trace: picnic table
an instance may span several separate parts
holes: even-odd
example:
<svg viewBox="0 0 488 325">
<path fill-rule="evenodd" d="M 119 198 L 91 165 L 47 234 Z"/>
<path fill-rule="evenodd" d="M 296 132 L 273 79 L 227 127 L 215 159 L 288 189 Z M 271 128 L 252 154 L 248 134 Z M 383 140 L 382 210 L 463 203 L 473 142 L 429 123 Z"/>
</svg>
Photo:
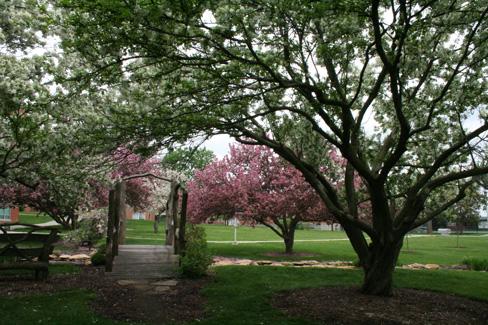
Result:
<svg viewBox="0 0 488 325">
<path fill-rule="evenodd" d="M 55 227 L 41 227 L 36 225 L 21 223 L 4 223 L 0 225 L 0 270 L 25 269 L 34 271 L 36 280 L 48 278 L 49 255 L 53 252 L 55 242 L 59 240 L 59 230 Z M 10 229 L 15 228 L 15 230 Z"/>
</svg>

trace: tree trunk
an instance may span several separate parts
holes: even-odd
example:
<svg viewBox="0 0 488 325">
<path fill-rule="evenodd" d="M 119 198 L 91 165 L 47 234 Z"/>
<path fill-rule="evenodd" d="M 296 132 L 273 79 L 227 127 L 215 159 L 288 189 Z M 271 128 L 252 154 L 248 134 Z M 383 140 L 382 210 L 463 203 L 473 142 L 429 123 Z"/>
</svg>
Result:
<svg viewBox="0 0 488 325">
<path fill-rule="evenodd" d="M 293 254 L 294 239 L 296 224 L 291 223 L 287 233 L 284 233 L 283 236 L 284 241 L 285 245 L 285 253 L 288 254 Z"/>
<path fill-rule="evenodd" d="M 366 294 L 382 296 L 392 296 L 392 286 L 393 274 L 400 251 L 402 246 L 403 238 L 397 242 L 377 243 L 372 243 L 370 246 L 370 251 L 367 263 L 363 265 L 364 273 L 364 279 L 361 291 Z"/>
<path fill-rule="evenodd" d="M 71 216 L 70 219 L 70 226 L 71 230 L 74 230 L 78 228 L 78 220 L 77 216 Z"/>
</svg>

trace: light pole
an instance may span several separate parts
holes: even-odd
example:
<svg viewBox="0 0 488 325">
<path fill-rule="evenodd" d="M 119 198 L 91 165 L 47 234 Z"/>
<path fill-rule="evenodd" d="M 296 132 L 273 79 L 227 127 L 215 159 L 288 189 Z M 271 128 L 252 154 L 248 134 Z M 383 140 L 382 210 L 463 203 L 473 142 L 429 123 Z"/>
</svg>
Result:
<svg viewBox="0 0 488 325">
<path fill-rule="evenodd" d="M 231 222 L 234 227 L 234 238 L 233 245 L 238 245 L 237 238 L 237 228 L 239 224 L 239 219 L 238 219 L 242 214 L 242 212 L 238 211 L 236 211 L 232 220 L 231 221 Z"/>
</svg>

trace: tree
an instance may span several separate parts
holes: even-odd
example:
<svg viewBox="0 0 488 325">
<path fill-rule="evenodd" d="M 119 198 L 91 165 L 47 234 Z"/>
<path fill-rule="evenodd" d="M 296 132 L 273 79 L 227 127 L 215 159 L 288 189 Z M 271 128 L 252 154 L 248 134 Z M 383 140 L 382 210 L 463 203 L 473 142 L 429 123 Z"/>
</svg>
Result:
<svg viewBox="0 0 488 325">
<path fill-rule="evenodd" d="M 219 161 L 215 161 L 202 170 L 197 172 L 193 180 L 188 183 L 189 198 L 188 209 L 188 215 L 195 222 L 201 222 L 214 217 L 223 217 L 227 218 L 238 217 L 240 221 L 249 224 L 263 224 L 284 240 L 286 254 L 293 253 L 294 238 L 296 227 L 300 221 L 332 221 L 324 205 L 313 189 L 305 180 L 298 170 L 275 155 L 270 148 L 255 146 L 239 145 L 241 146 L 231 146 L 229 155 Z"/>
<path fill-rule="evenodd" d="M 463 198 L 477 177 L 488 173 L 486 139 L 488 127 L 487 104 L 487 24 L 488 6 L 486 1 L 365 1 L 224 1 L 172 2 L 98 1 L 82 2 L 66 0 L 61 3 L 66 10 L 62 18 L 65 48 L 79 52 L 86 58 L 79 70 L 93 76 L 94 80 L 119 86 L 120 92 L 132 95 L 133 112 L 124 121 L 133 120 L 142 139 L 159 141 L 200 133 L 228 133 L 241 142 L 267 146 L 296 167 L 321 198 L 328 210 L 343 226 L 364 270 L 363 293 L 389 296 L 392 292 L 392 276 L 405 234 L 428 221 Z M 344 186 L 338 187 L 308 158 L 314 150 L 315 142 L 302 154 L 294 145 L 298 139 L 287 132 L 297 127 L 298 123 L 308 125 L 308 130 L 337 149 L 347 161 L 344 176 Z M 355 172 L 360 176 L 367 190 L 367 199 L 371 202 L 371 225 L 358 218 L 358 194 L 353 185 Z M 457 189 L 443 202 L 428 199 L 447 186 Z M 118 109 L 127 112 L 121 96 Z M 101 70 L 106 71 L 110 78 L 101 77 Z M 468 119 L 477 121 L 467 126 Z"/>
<path fill-rule="evenodd" d="M 456 223 L 457 232 L 462 234 L 466 226 L 477 227 L 480 219 L 480 212 L 483 207 L 487 205 L 487 197 L 481 192 L 479 188 L 474 186 L 467 190 L 465 199 L 457 203 L 445 211 L 444 211 L 443 215 L 450 221 Z"/>
<path fill-rule="evenodd" d="M 55 69 L 53 55 L 49 53 L 28 56 L 27 53 L 43 45 L 42 36 L 47 30 L 47 26 L 39 17 L 43 16 L 42 8 L 34 5 L 35 1 L 23 0 L 13 0 L 0 3 L 0 73 L 2 77 L 0 81 L 0 177 L 14 179 L 27 184 L 31 182 L 30 175 L 31 170 L 39 169 L 40 159 L 48 160 L 53 158 L 52 150 L 56 141 L 48 141 L 51 134 L 51 128 L 55 120 L 53 115 L 55 110 L 51 102 L 52 98 L 48 84 L 48 75 Z"/>
<path fill-rule="evenodd" d="M 80 212 L 108 206 L 108 193 L 114 182 L 128 176 L 150 173 L 158 174 L 159 161 L 152 159 L 145 159 L 123 148 L 118 148 L 109 158 L 100 157 L 80 157 L 76 154 L 70 164 L 64 165 L 65 169 L 58 169 L 56 174 L 42 175 L 37 176 L 50 176 L 46 178 L 38 178 L 38 184 L 33 188 L 26 186 L 14 181 L 0 183 L 0 205 L 17 206 L 22 206 L 26 205 L 46 214 L 67 229 L 75 229 L 78 224 Z M 147 178 L 134 178 L 127 181 L 126 194 L 128 204 L 135 208 L 143 209 L 148 205 L 152 187 Z M 94 164 L 83 164 L 83 160 L 88 160 Z"/>
<path fill-rule="evenodd" d="M 212 151 L 204 148 L 178 148 L 169 151 L 162 160 L 162 166 L 167 169 L 174 170 L 172 171 L 178 172 L 184 175 L 189 179 L 191 179 L 196 171 L 202 169 L 215 159 L 215 156 Z"/>
</svg>

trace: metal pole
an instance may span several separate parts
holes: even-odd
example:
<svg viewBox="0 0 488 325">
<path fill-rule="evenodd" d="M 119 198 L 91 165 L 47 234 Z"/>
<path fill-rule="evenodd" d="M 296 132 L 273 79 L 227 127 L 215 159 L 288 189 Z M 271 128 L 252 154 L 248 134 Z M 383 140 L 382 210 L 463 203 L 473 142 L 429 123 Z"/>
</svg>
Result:
<svg viewBox="0 0 488 325">
<path fill-rule="evenodd" d="M 237 226 L 235 222 L 234 225 L 234 241 L 233 245 L 238 245 L 237 240 Z"/>
</svg>

